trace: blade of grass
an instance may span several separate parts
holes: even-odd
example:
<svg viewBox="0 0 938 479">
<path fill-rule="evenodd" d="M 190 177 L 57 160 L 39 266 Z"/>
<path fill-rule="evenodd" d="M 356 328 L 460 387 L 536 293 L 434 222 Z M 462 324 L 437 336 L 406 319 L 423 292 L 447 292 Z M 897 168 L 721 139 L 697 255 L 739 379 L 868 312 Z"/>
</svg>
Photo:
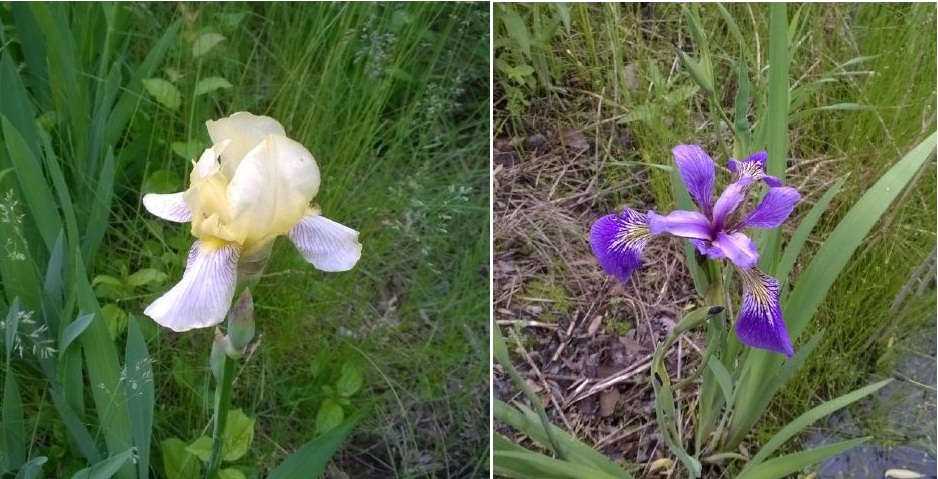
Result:
<svg viewBox="0 0 938 479">
<path fill-rule="evenodd" d="M 318 477 L 324 472 L 332 457 L 361 418 L 360 412 L 347 419 L 341 424 L 323 435 L 309 442 L 292 454 L 269 475 L 267 479 L 289 479 L 297 477 Z"/>
<path fill-rule="evenodd" d="M 574 436 L 551 423 L 550 428 L 557 441 L 563 444 L 569 455 L 569 461 L 600 470 L 613 475 L 627 479 L 632 477 L 628 471 L 611 461 L 608 457 L 586 444 L 580 441 Z M 535 412 L 519 404 L 515 407 L 496 399 L 493 405 L 493 418 L 514 428 L 543 445 L 550 445 L 547 433 Z"/>
<path fill-rule="evenodd" d="M 839 192 L 844 183 L 845 179 L 842 178 L 834 183 L 825 193 L 799 223 L 795 231 L 792 235 L 785 249 L 776 272 L 777 276 L 781 282 L 787 284 L 789 275 L 809 236 L 827 208 L 832 200 Z M 782 292 L 787 292 L 787 288 L 782 288 Z M 782 301 L 784 305 L 784 297 Z"/>
<path fill-rule="evenodd" d="M 808 466 L 819 462 L 829 457 L 834 456 L 868 441 L 872 437 L 865 437 L 840 442 L 775 458 L 761 464 L 758 468 L 747 471 L 739 475 L 736 479 L 771 479 L 782 478 L 801 470 Z"/>
<path fill-rule="evenodd" d="M 502 450 L 494 452 L 494 461 L 497 469 L 505 469 L 527 477 L 583 479 L 621 479 L 621 476 L 610 475 L 602 471 L 585 466 L 557 459 L 532 451 L 513 451 Z"/>
<path fill-rule="evenodd" d="M 34 221 L 45 244 L 47 251 L 52 251 L 59 231 L 62 227 L 59 219 L 58 210 L 51 191 L 44 177 L 40 162 L 28 145 L 23 135 L 4 115 L 0 118 L 6 149 L 13 165 L 28 207 L 31 213 L 30 218 Z"/>
<path fill-rule="evenodd" d="M 134 446 L 131 436 L 125 388 L 120 378 L 120 365 L 117 352 L 89 281 L 81 258 L 76 247 L 72 278 L 75 284 L 78 307 L 87 314 L 93 314 L 94 318 L 80 337 L 88 378 L 90 382 L 100 431 L 104 436 L 108 451 L 122 451 Z M 121 479 L 130 479 L 136 476 L 131 465 L 124 464 L 115 476 Z"/>
<path fill-rule="evenodd" d="M 789 67 L 789 43 L 787 13 L 786 3 L 772 3 L 770 8 L 768 106 L 765 120 L 767 129 L 766 148 L 768 156 L 766 167 L 767 173 L 775 176 L 784 181 L 788 158 Z M 760 269 L 774 276 L 778 260 L 781 229 L 773 229 L 763 235 L 763 243 L 760 249 Z"/>
<path fill-rule="evenodd" d="M 121 468 L 127 464 L 133 453 L 133 449 L 128 449 L 123 452 L 112 456 L 90 467 L 80 470 L 72 476 L 72 479 L 109 479 L 115 476 Z"/>
<path fill-rule="evenodd" d="M 743 473 L 750 469 L 760 467 L 761 463 L 767 459 L 786 442 L 791 438 L 818 420 L 859 400 L 877 391 L 892 381 L 891 378 L 867 386 L 823 403 L 806 412 L 788 424 L 772 437 L 748 463 Z"/>
<path fill-rule="evenodd" d="M 26 446 L 25 425 L 22 404 L 18 386 L 14 378 L 11 363 L 17 336 L 17 330 L 21 311 L 18 299 L 13 299 L 5 319 L 4 341 L 5 357 L 3 372 L 4 376 L 2 404 L 0 404 L 0 435 L 2 439 L 0 451 L 0 471 L 14 471 L 20 468 L 26 459 Z"/>
</svg>

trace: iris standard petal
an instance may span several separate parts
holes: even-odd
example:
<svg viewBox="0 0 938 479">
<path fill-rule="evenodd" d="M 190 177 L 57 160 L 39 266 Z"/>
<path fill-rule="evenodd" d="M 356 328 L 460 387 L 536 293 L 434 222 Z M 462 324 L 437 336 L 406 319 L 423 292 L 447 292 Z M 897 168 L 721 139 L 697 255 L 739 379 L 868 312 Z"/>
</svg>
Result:
<svg viewBox="0 0 938 479">
<path fill-rule="evenodd" d="M 289 237 L 306 260 L 319 270 L 330 272 L 347 271 L 353 268 L 360 258 L 362 247 L 358 240 L 359 232 L 319 215 L 306 215 L 288 233 Z"/>
<path fill-rule="evenodd" d="M 746 196 L 746 191 L 752 180 L 744 178 L 729 184 L 715 203 L 713 209 L 712 222 L 714 230 L 720 230 L 725 226 L 728 218 L 738 207 L 744 200 Z"/>
<path fill-rule="evenodd" d="M 737 232 L 730 234 L 721 231 L 717 233 L 716 237 L 712 242 L 708 255 L 714 258 L 727 258 L 740 268 L 744 269 L 748 269 L 752 267 L 757 263 L 759 256 L 755 243 L 747 236 L 741 232 Z"/>
<path fill-rule="evenodd" d="M 779 283 L 777 279 L 767 275 L 756 268 L 745 270 L 739 270 L 744 289 L 741 309 L 735 329 L 740 341 L 748 346 L 777 352 L 790 357 L 794 354 L 793 348 L 786 328 L 782 318 L 782 314 L 779 304 Z"/>
<path fill-rule="evenodd" d="M 189 208 L 184 199 L 184 192 L 179 192 L 170 194 L 157 194 L 151 193 L 144 195 L 142 201 L 144 206 L 148 211 L 156 216 L 169 221 L 183 223 L 191 221 L 192 217 Z"/>
<path fill-rule="evenodd" d="M 227 140 L 231 142 L 225 150 L 220 153 L 222 158 L 221 166 L 227 178 L 232 178 L 240 163 L 250 151 L 260 144 L 266 136 L 272 134 L 286 136 L 286 132 L 281 124 L 271 117 L 254 115 L 248 112 L 238 112 L 228 117 L 217 120 L 210 120 L 206 122 L 206 127 L 213 143 L 218 144 Z"/>
<path fill-rule="evenodd" d="M 232 229 L 245 233 L 245 243 L 259 242 L 270 235 L 285 234 L 304 216 L 309 203 L 318 191 L 320 180 L 319 168 L 310 152 L 298 142 L 283 136 L 269 135 L 244 158 L 227 188 L 228 211 L 232 217 Z M 250 245 L 244 244 L 245 249 L 249 249 Z"/>
<path fill-rule="evenodd" d="M 739 225 L 740 228 L 751 227 L 764 228 L 768 229 L 777 227 L 788 218 L 797 202 L 801 199 L 798 191 L 790 187 L 776 187 L 770 189 L 757 206 Z"/>
<path fill-rule="evenodd" d="M 709 240 L 713 239 L 712 230 L 710 222 L 703 214 L 695 211 L 690 211 L 676 210 L 664 216 L 649 212 L 647 216 L 647 222 L 649 230 L 653 235 L 664 234 L 669 234 L 685 238 L 691 238 L 705 240 Z"/>
<path fill-rule="evenodd" d="M 237 266 L 240 250 L 236 245 L 230 244 L 219 245 L 199 240 L 192 247 L 182 279 L 162 296 L 148 306 L 143 312 L 161 325 L 178 332 L 215 325 L 223 321 L 232 301 L 237 279 Z"/>
<path fill-rule="evenodd" d="M 648 241 L 652 236 L 648 228 L 646 216 L 636 211 L 626 208 L 621 215 L 607 215 L 596 221 L 591 227 L 590 242 L 592 250 L 604 271 L 608 274 L 615 275 L 621 282 L 627 282 L 634 271 L 642 266 L 641 254 Z"/>
<path fill-rule="evenodd" d="M 715 165 L 712 159 L 697 145 L 678 145 L 671 151 L 683 182 L 690 195 L 705 214 L 710 211 L 715 182 Z"/>
</svg>

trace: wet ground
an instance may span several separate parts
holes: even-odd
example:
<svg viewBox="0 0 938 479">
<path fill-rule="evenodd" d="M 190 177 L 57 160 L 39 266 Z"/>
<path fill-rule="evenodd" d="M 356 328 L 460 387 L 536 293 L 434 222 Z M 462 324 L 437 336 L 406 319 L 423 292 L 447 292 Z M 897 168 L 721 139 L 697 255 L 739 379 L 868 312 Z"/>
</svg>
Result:
<svg viewBox="0 0 938 479">
<path fill-rule="evenodd" d="M 887 470 L 897 469 L 915 472 L 925 478 L 938 479 L 936 455 L 936 334 L 933 330 L 906 345 L 907 349 L 895 372 L 896 379 L 859 407 L 833 415 L 823 426 L 814 432 L 807 445 L 813 447 L 849 438 L 867 435 L 875 436 L 874 440 L 824 462 L 817 477 L 823 479 L 884 478 Z"/>
</svg>

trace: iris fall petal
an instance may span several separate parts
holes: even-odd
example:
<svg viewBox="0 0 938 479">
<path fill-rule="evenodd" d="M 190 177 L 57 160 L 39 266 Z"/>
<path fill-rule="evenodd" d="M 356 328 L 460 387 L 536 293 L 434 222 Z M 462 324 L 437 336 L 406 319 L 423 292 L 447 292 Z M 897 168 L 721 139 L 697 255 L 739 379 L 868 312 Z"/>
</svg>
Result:
<svg viewBox="0 0 938 479">
<path fill-rule="evenodd" d="M 794 354 L 793 348 L 784 323 L 779 302 L 779 284 L 778 280 L 754 268 L 747 270 L 740 270 L 744 290 L 742 305 L 735 329 L 740 341 L 749 346 L 768 350 L 780 353 L 790 357 Z"/>
<path fill-rule="evenodd" d="M 144 195 L 142 201 L 145 208 L 151 213 L 160 218 L 170 221 L 181 223 L 185 223 L 191 221 L 192 217 L 189 208 L 184 199 L 184 192 L 168 194 L 156 194 L 152 193 Z"/>
<path fill-rule="evenodd" d="M 646 216 L 636 211 L 626 208 L 621 215 L 608 215 L 601 218 L 592 225 L 590 237 L 590 243 L 593 252 L 605 272 L 615 276 L 622 282 L 627 282 L 633 272 L 642 266 L 641 257 L 642 251 L 652 235 L 648 228 Z"/>
<path fill-rule="evenodd" d="M 223 321 L 231 303 L 237 280 L 237 266 L 240 251 L 236 245 L 214 245 L 200 240 L 195 243 L 190 251 L 185 271 L 181 280 L 162 296 L 148 306 L 143 312 L 161 325 L 178 332 L 215 325 Z"/>
<path fill-rule="evenodd" d="M 319 215 L 306 215 L 289 231 L 288 235 L 298 250 L 308 262 L 321 271 L 334 272 L 347 271 L 353 268 L 360 258 L 362 247 L 358 240 L 359 232 Z"/>
</svg>

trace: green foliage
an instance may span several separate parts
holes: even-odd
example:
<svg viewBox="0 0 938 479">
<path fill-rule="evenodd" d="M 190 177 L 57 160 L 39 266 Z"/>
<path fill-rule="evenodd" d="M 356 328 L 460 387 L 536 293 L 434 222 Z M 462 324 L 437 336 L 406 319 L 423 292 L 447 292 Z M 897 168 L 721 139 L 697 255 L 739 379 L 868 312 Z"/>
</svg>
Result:
<svg viewBox="0 0 938 479">
<path fill-rule="evenodd" d="M 652 5 L 571 5 L 571 28 L 557 31 L 543 50 L 547 63 L 566 72 L 568 96 L 522 90 L 516 111 L 497 105 L 496 119 L 506 125 L 496 134 L 516 136 L 555 122 L 583 130 L 615 120 L 629 127 L 641 162 L 618 162 L 619 149 L 597 147 L 596 158 L 615 169 L 603 170 L 602 188 L 617 189 L 621 166 L 628 166 L 627 176 L 651 177 L 647 187 L 610 195 L 609 204 L 644 202 L 649 191 L 662 210 L 672 203 L 671 179 L 653 166 L 670 162 L 670 148 L 679 143 L 699 143 L 716 158 L 741 158 L 768 148 L 771 174 L 787 177 L 803 194 L 803 205 L 796 212 L 797 226 L 786 245 L 784 229 L 758 237 L 763 268 L 780 276 L 784 314 L 796 343 L 796 356 L 787 360 L 767 352 L 745 351 L 731 335 L 722 361 L 706 360 L 694 449 L 687 449 L 710 461 L 727 462 L 743 438 L 767 445 L 803 411 L 828 411 L 839 399 L 817 405 L 817 398 L 859 398 L 849 391 L 882 374 L 898 340 L 916 334 L 931 322 L 934 297 L 926 272 L 935 252 L 934 146 L 935 38 L 915 33 L 935 24 L 934 6 L 865 5 L 849 11 L 828 5 Z M 781 477 L 866 440 L 862 438 L 819 449 L 788 454 L 798 446 L 792 441 L 766 454 L 779 454 L 746 471 L 747 476 Z M 701 297 L 709 290 L 707 274 L 688 244 L 686 261 Z M 496 9 L 495 45 L 517 43 L 498 27 L 502 10 Z M 675 177 L 675 203 L 686 210 L 690 201 Z M 508 89 L 514 79 L 496 67 L 496 88 Z M 522 8 L 514 8 L 530 33 L 533 23 Z M 718 335 L 707 329 L 708 344 Z"/>
<path fill-rule="evenodd" d="M 365 437 L 409 460 L 417 449 L 448 460 L 442 467 L 480 467 L 487 406 L 475 395 L 463 395 L 447 377 L 467 378 L 470 388 L 487 378 L 486 356 L 473 345 L 484 344 L 487 281 L 477 270 L 487 263 L 488 37 L 486 5 L 388 5 L 104 4 L 12 4 L 0 9 L 0 117 L 0 188 L 5 222 L 0 229 L 0 312 L 5 317 L 15 299 L 37 324 L 19 325 L 18 338 L 37 337 L 0 367 L 6 389 L 0 402 L 11 417 L 22 406 L 24 421 L 3 421 L 16 440 L 2 446 L 25 451 L 18 472 L 64 478 L 135 446 L 136 463 L 123 463 L 115 477 L 153 477 L 171 469 L 184 478 L 187 466 L 150 461 L 151 437 L 159 450 L 180 451 L 168 438 L 204 435 L 210 398 L 206 360 L 210 336 L 199 332 L 183 337 L 165 333 L 138 312 L 180 276 L 191 240 L 188 229 L 146 215 L 139 203 L 144 192 L 176 192 L 185 188 L 191 163 L 210 144 L 202 122 L 243 110 L 273 116 L 316 155 L 324 178 L 318 201 L 327 216 L 360 230 L 366 252 L 358 270 L 340 275 L 315 273 L 288 245 L 280 245 L 259 292 L 258 348 L 239 373 L 233 399 L 268 428 L 239 461 L 252 467 L 222 469 L 221 477 L 266 476 L 283 460 L 282 452 L 300 448 L 321 426 L 310 420 L 327 401 L 338 405 L 342 415 L 356 417 L 364 400 L 377 412 L 365 419 L 369 431 L 404 431 Z M 408 418 L 415 414 L 462 422 L 440 427 L 446 439 L 418 428 Z M 325 434 L 336 439 L 329 454 L 316 453 L 323 467 L 355 425 L 348 420 Z M 384 474 L 401 473 L 413 465 L 389 456 Z M 51 359 L 38 357 L 43 348 L 54 348 Z"/>
</svg>

